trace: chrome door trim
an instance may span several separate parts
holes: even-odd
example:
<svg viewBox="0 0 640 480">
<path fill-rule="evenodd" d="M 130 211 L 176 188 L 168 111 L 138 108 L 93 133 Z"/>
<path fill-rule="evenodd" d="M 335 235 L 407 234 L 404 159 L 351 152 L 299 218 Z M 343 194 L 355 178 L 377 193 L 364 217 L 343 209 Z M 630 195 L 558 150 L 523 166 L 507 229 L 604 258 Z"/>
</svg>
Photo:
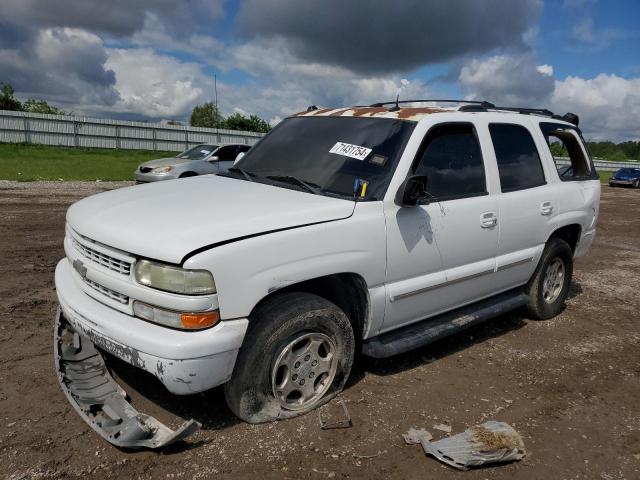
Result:
<svg viewBox="0 0 640 480">
<path fill-rule="evenodd" d="M 399 294 L 391 297 L 389 301 L 393 302 L 415 295 L 436 289 L 470 280 L 475 278 L 489 274 L 495 273 L 495 269 L 494 268 L 475 273 L 458 279 L 450 280 L 434 285 L 417 289 L 412 291 Z"/>
</svg>

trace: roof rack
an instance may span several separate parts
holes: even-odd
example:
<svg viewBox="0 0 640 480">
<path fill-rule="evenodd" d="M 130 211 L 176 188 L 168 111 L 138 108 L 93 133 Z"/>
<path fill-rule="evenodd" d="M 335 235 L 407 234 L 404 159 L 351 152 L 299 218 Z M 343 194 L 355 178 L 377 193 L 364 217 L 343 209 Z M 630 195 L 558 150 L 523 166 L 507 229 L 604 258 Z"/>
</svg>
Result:
<svg viewBox="0 0 640 480">
<path fill-rule="evenodd" d="M 462 103 L 471 105 L 477 105 L 481 106 L 485 108 L 496 108 L 492 103 L 484 101 L 467 100 L 445 99 L 417 99 L 415 100 L 405 100 L 399 101 L 399 100 L 387 102 L 382 102 L 371 104 L 370 107 L 382 107 L 386 105 L 395 105 L 411 103 Z"/>
<path fill-rule="evenodd" d="M 579 116 L 573 113 L 569 112 L 563 115 L 558 115 L 547 109 L 526 108 L 512 107 L 493 107 L 493 110 L 505 111 L 518 113 L 523 114 L 531 114 L 544 116 L 552 118 L 557 120 L 561 120 L 572 124 L 579 127 Z"/>
<path fill-rule="evenodd" d="M 500 107 L 487 101 L 448 99 L 426 99 L 404 100 L 398 100 L 394 101 L 374 103 L 369 106 L 374 107 L 381 107 L 389 105 L 393 106 L 391 111 L 398 110 L 400 104 L 417 103 L 459 103 L 463 104 L 458 109 L 459 111 L 470 112 L 482 112 L 490 110 L 494 110 L 512 112 L 523 114 L 532 114 L 550 117 L 554 119 L 565 121 L 576 126 L 580 125 L 578 115 L 569 112 L 564 115 L 557 115 L 547 109 L 512 107 Z"/>
</svg>

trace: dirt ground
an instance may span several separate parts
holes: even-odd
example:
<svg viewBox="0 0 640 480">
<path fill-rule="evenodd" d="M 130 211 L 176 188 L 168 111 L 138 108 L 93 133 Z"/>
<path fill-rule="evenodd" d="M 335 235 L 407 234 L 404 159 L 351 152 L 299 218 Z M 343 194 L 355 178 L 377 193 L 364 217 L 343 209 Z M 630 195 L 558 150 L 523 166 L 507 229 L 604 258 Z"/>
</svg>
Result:
<svg viewBox="0 0 640 480">
<path fill-rule="evenodd" d="M 174 426 L 188 418 L 196 418 L 204 427 L 188 440 L 161 452 L 125 452 L 112 447 L 92 431 L 75 413 L 58 387 L 52 363 L 52 318 L 56 307 L 53 280 L 54 265 L 63 255 L 62 243 L 65 209 L 80 197 L 122 184 L 98 183 L 0 183 L 0 475 L 10 479 L 35 478 L 242 478 L 342 478 L 477 479 L 640 479 L 640 299 L 640 191 L 604 187 L 598 234 L 590 256 L 578 263 L 566 311 L 551 321 L 531 322 L 514 313 L 409 354 L 386 360 L 358 359 L 343 397 L 353 418 L 353 428 L 325 431 L 319 428 L 317 412 L 293 420 L 256 426 L 240 423 L 228 412 L 220 389 L 190 397 L 172 397 L 154 378 L 114 360 L 109 363 L 138 408 Z M 438 438 L 447 434 L 433 428 L 434 424 L 448 423 L 455 433 L 489 419 L 507 421 L 522 434 L 529 454 L 519 463 L 460 473 L 424 455 L 420 447 L 405 445 L 400 435 L 411 427 L 424 427 Z"/>
</svg>

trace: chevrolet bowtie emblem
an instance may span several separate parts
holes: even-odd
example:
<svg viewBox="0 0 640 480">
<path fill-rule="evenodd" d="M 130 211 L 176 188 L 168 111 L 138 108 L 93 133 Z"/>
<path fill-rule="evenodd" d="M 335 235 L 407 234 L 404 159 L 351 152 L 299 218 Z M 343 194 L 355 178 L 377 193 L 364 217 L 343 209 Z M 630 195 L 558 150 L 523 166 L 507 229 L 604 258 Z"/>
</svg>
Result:
<svg viewBox="0 0 640 480">
<path fill-rule="evenodd" d="M 83 262 L 78 259 L 77 259 L 72 262 L 73 267 L 83 279 L 86 278 L 87 273 L 87 269 L 84 265 Z"/>
</svg>

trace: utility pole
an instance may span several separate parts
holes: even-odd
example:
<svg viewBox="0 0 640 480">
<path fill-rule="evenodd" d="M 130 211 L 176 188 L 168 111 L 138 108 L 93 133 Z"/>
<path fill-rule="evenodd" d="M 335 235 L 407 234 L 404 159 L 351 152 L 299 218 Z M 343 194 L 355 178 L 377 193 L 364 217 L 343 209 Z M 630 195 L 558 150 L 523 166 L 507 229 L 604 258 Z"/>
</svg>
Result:
<svg viewBox="0 0 640 480">
<path fill-rule="evenodd" d="M 217 83 L 217 74 L 214 74 L 214 98 L 215 104 L 216 118 L 215 122 L 216 128 L 216 142 L 220 144 L 219 127 L 219 116 L 220 118 L 218 107 Z"/>
</svg>

